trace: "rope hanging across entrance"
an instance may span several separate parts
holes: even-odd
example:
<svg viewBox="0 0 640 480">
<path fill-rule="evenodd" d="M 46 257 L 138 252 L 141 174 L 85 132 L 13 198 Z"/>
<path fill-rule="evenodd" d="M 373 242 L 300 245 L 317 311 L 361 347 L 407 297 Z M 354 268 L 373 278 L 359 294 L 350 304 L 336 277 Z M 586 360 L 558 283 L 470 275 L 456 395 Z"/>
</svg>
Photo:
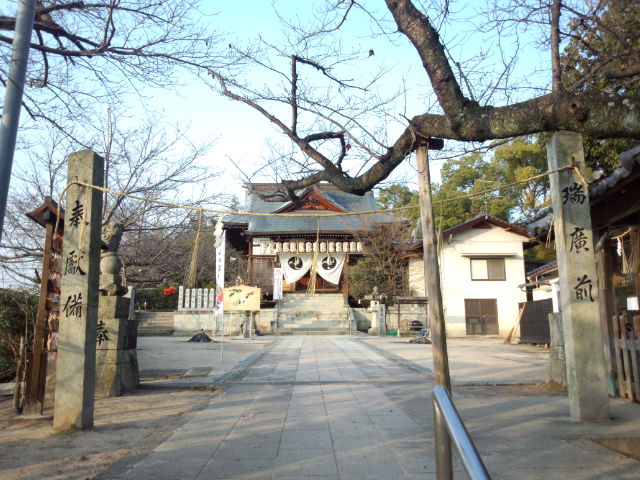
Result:
<svg viewBox="0 0 640 480">
<path fill-rule="evenodd" d="M 393 208 L 352 212 L 334 212 L 318 214 L 314 213 L 265 213 L 243 212 L 192 206 L 143 197 L 75 180 L 68 183 L 66 187 L 62 190 L 58 204 L 58 214 L 60 211 L 67 189 L 74 184 L 124 197 L 170 207 L 226 215 L 265 217 L 289 217 L 293 218 L 300 217 L 324 217 L 357 216 L 385 213 L 400 212 L 417 208 L 417 204 Z M 566 170 L 575 170 L 584 183 L 586 180 L 576 165 L 569 165 L 560 168 L 539 174 L 511 183 L 483 190 L 473 193 L 469 193 L 446 199 L 432 202 L 433 206 L 454 202 L 460 200 L 484 195 L 529 182 Z M 56 229 L 60 218 L 59 214 L 56 223 Z"/>
</svg>

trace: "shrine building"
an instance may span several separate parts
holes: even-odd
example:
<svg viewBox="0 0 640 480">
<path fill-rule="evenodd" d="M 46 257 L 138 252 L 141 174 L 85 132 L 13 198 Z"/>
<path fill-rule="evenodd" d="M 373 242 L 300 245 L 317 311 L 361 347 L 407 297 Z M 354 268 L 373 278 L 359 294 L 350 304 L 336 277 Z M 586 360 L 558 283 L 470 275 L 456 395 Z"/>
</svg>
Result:
<svg viewBox="0 0 640 480">
<path fill-rule="evenodd" d="M 341 293 L 346 304 L 349 295 L 348 266 L 355 264 L 367 249 L 364 240 L 368 232 L 382 224 L 402 221 L 396 216 L 380 213 L 356 215 L 334 216 L 329 214 L 376 211 L 373 193 L 368 192 L 362 196 L 346 193 L 329 183 L 319 183 L 296 192 L 298 199 L 294 201 L 284 196 L 282 186 L 274 183 L 245 184 L 246 194 L 245 211 L 260 214 L 314 214 L 316 217 L 256 216 L 235 215 L 225 217 L 224 222 L 227 238 L 231 245 L 239 251 L 247 254 L 248 264 L 246 283 L 261 288 L 263 301 L 273 300 L 274 286 L 274 268 L 281 268 L 283 276 L 282 290 L 286 293 Z"/>
</svg>

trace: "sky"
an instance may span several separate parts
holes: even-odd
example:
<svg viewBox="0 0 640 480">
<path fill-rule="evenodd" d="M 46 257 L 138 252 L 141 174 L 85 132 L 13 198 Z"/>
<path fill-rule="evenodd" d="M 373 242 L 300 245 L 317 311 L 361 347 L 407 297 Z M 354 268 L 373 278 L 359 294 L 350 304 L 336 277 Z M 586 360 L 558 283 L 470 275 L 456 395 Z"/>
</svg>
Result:
<svg viewBox="0 0 640 480">
<path fill-rule="evenodd" d="M 201 81 L 196 80 L 174 92 L 150 91 L 151 99 L 146 105 L 164 112 L 165 117 L 189 126 L 189 136 L 194 140 L 214 137 L 214 147 L 205 159 L 206 163 L 225 170 L 224 180 L 212 186 L 225 193 L 235 194 L 242 198 L 244 194 L 241 185 L 244 180 L 235 165 L 252 166 L 269 155 L 267 141 L 287 143 L 285 137 L 266 119 L 245 105 L 227 99 L 214 92 Z M 206 17 L 211 25 L 220 30 L 227 30 L 230 43 L 241 42 L 258 35 L 276 43 L 281 36 L 282 27 L 273 6 L 291 18 L 307 18 L 315 3 L 286 0 L 266 1 L 236 0 L 232 2 L 204 2 Z M 364 57 L 370 48 L 375 50 L 372 60 L 377 65 L 392 66 L 392 71 L 382 88 L 395 89 L 399 80 L 406 77 L 410 89 L 407 99 L 403 99 L 409 106 L 408 112 L 412 115 L 425 112 L 425 105 L 433 100 L 423 95 L 429 88 L 426 75 L 422 69 L 417 54 L 404 38 L 400 38 L 395 46 L 385 37 L 370 38 L 365 18 L 360 15 L 357 22 L 346 23 L 345 38 L 354 43 L 349 46 L 362 51 Z M 474 37 L 467 38 L 468 33 L 474 26 L 468 22 L 444 27 L 444 37 L 452 39 L 449 43 L 453 54 L 463 58 L 475 48 L 481 48 L 482 42 Z M 409 181 L 409 187 L 416 188 L 415 171 L 408 160 L 389 180 Z M 529 53 L 519 68 L 522 75 L 531 76 L 545 60 Z M 467 18 L 473 17 L 473 3 L 466 4 L 458 2 L 458 6 L 469 11 Z M 433 179 L 438 182 L 441 161 L 433 163 Z M 268 176 L 254 180 L 273 181 Z M 489 64 L 499 62 L 490 59 Z"/>
<path fill-rule="evenodd" d="M 132 94 L 126 104 L 126 113 L 133 123 L 144 115 L 141 103 L 148 109 L 161 113 L 167 123 L 177 123 L 187 130 L 189 139 L 196 142 L 214 138 L 213 149 L 203 158 L 203 163 L 224 171 L 224 176 L 209 187 L 221 193 L 234 194 L 242 198 L 244 194 L 241 186 L 244 180 L 235 165 L 253 167 L 270 154 L 266 142 L 286 142 L 286 138 L 271 125 L 269 121 L 245 105 L 224 98 L 204 84 L 201 79 L 185 78 L 182 85 L 176 87 L 175 91 L 146 88 L 142 92 L 144 99 Z M 382 83 L 382 89 L 394 90 L 404 78 L 409 86 L 407 97 L 401 98 L 397 110 L 398 114 L 404 113 L 404 104 L 408 105 L 407 116 L 425 112 L 434 99 L 424 92 L 430 92 L 427 78 L 419 62 L 417 54 L 404 37 L 396 37 L 393 43 L 383 36 L 371 37 L 367 17 L 359 13 L 343 27 L 343 40 L 365 57 L 372 48 L 376 54 L 365 65 L 391 67 L 389 78 Z M 308 18 L 318 1 L 273 0 L 236 0 L 232 1 L 208 0 L 202 3 L 202 21 L 225 33 L 225 41 L 233 43 L 246 41 L 258 35 L 269 41 L 278 42 L 282 34 L 282 28 L 275 7 L 289 18 Z M 450 4 L 461 12 L 464 22 L 443 26 L 442 35 L 451 51 L 457 58 L 462 58 L 483 47 L 490 48 L 490 42 L 476 36 L 467 36 L 474 27 L 474 2 L 454 2 Z M 415 173 L 410 161 L 406 161 L 390 179 L 408 181 L 410 187 L 415 187 Z M 530 54 L 523 58 L 519 73 L 531 76 L 544 60 Z M 433 178 L 438 182 L 440 162 L 433 162 Z M 498 58 L 493 59 L 494 52 L 487 51 L 488 65 L 500 63 Z M 384 10 L 383 2 L 370 1 L 365 4 Z M 254 180 L 272 181 L 268 176 Z M 402 125 L 397 125 L 393 131 L 399 133 Z M 368 74 L 358 70 L 359 76 Z M 194 196 L 199 189 L 194 186 Z"/>
<path fill-rule="evenodd" d="M 251 171 L 269 156 L 268 142 L 288 144 L 288 140 L 269 121 L 247 106 L 223 97 L 196 77 L 184 77 L 174 90 L 143 88 L 140 95 L 131 94 L 124 101 L 124 113 L 132 125 L 146 120 L 146 110 L 160 113 L 167 124 L 178 124 L 186 131 L 190 141 L 196 143 L 214 139 L 213 148 L 200 160 L 202 164 L 221 171 L 222 175 L 208 186 L 209 191 L 245 198 L 242 183 L 246 180 L 238 170 Z M 429 83 L 416 52 L 404 37 L 398 35 L 390 39 L 383 35 L 372 36 L 368 17 L 359 12 L 341 28 L 341 40 L 350 48 L 358 52 L 359 60 L 353 71 L 354 76 L 365 76 L 381 66 L 391 70 L 379 87 L 384 91 L 394 91 L 403 83 L 408 89 L 406 95 L 398 99 L 394 115 L 397 120 L 403 114 L 408 117 L 425 112 L 434 102 Z M 300 1 L 296 0 L 203 0 L 201 21 L 224 33 L 224 43 L 240 44 L 258 36 L 279 45 L 284 31 L 273 5 L 289 18 L 308 19 L 321 0 Z M 471 58 L 475 52 L 484 55 L 487 75 L 499 66 L 501 59 L 497 54 L 495 38 L 478 34 L 477 2 L 451 0 L 449 4 L 464 21 L 442 25 L 441 35 L 451 54 L 460 59 Z M 514 75 L 548 85 L 547 74 L 538 72 L 548 59 L 535 50 L 528 50 L 527 54 L 519 56 Z M 413 189 L 418 188 L 413 158 L 409 158 L 398 168 L 387 181 L 404 181 Z M 199 196 L 201 185 L 194 185 L 191 190 L 187 187 L 182 193 L 185 199 Z M 431 162 L 433 180 L 438 181 L 442 159 Z M 32 130 L 22 128 L 19 133 L 32 143 L 39 140 Z M 367 7 L 385 11 L 383 0 L 366 0 Z M 517 36 L 518 44 L 524 45 L 534 40 L 530 33 L 521 33 Z M 27 159 L 25 152 L 17 152 L 13 170 Z M 392 140 L 405 127 L 398 121 L 389 136 Z M 451 142 L 445 142 L 444 156 L 458 147 Z M 274 180 L 267 174 L 252 180 L 267 182 Z M 515 48 L 516 37 L 512 37 L 513 46 L 503 41 L 507 50 Z M 479 69 L 476 79 L 482 83 L 484 72 Z M 23 111 L 21 119 L 24 125 L 29 120 Z M 376 53 L 370 57 L 369 50 Z M 256 80 L 270 80 L 260 77 Z"/>
</svg>

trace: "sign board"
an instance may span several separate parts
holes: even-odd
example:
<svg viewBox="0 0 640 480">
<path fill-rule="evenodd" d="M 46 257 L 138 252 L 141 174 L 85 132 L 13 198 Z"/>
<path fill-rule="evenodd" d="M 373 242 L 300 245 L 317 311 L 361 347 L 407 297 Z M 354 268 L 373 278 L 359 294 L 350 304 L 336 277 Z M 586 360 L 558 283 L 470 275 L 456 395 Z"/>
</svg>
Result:
<svg viewBox="0 0 640 480">
<path fill-rule="evenodd" d="M 225 311 L 256 311 L 260 310 L 260 298 L 261 292 L 260 288 L 243 285 L 237 285 L 239 286 L 225 287 L 224 290 L 224 307 Z"/>
</svg>

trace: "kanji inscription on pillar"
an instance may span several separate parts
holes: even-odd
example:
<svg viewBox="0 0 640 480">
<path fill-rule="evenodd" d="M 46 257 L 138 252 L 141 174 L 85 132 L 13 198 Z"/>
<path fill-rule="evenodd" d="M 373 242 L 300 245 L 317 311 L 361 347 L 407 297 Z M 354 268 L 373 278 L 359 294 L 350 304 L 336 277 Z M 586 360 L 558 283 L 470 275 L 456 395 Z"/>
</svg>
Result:
<svg viewBox="0 0 640 480">
<path fill-rule="evenodd" d="M 102 192 L 83 185 L 71 184 L 67 190 L 61 274 L 60 317 L 56 387 L 54 413 L 54 428 L 61 430 L 71 428 L 87 428 L 93 426 L 93 410 L 95 383 L 96 338 L 99 278 L 100 268 Z M 82 151 L 71 154 L 68 159 L 68 182 L 78 181 L 93 185 L 102 186 L 104 172 L 104 160 L 92 151 Z M 101 341 L 107 340 L 107 332 L 101 332 Z"/>
</svg>

